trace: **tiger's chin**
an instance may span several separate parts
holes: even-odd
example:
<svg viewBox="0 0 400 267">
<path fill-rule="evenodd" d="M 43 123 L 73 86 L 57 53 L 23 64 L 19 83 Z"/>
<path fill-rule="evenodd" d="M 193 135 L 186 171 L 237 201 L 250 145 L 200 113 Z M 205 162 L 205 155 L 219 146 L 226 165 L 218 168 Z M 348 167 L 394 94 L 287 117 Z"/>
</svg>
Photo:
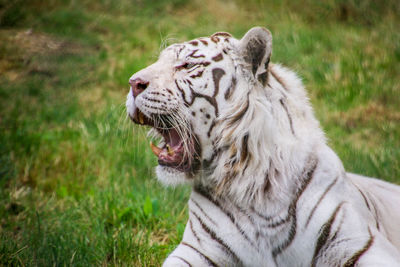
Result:
<svg viewBox="0 0 400 267">
<path fill-rule="evenodd" d="M 156 168 L 156 175 L 159 182 L 166 186 L 175 186 L 185 184 L 190 184 L 191 179 L 189 179 L 189 175 L 187 173 L 183 172 L 171 167 L 160 165 L 159 164 Z"/>
</svg>

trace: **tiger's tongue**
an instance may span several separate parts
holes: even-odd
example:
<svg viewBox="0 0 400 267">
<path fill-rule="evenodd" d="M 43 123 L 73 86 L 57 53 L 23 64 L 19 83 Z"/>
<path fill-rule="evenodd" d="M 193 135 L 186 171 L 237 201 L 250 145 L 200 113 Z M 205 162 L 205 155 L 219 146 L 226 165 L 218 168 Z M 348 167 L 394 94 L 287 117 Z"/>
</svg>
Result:
<svg viewBox="0 0 400 267">
<path fill-rule="evenodd" d="M 150 143 L 150 146 L 153 153 L 160 159 L 162 159 L 166 161 L 173 161 L 180 160 L 182 159 L 183 145 L 179 135 L 175 129 L 171 129 L 168 131 L 161 132 L 164 138 L 165 144 L 164 148 L 160 148 L 156 146 L 152 143 Z"/>
<path fill-rule="evenodd" d="M 175 166 L 180 166 L 184 161 L 184 160 L 183 142 L 181 142 L 176 146 L 171 146 L 167 144 L 164 148 L 160 148 L 150 143 L 151 148 L 153 152 L 158 158 L 158 163 L 161 165 L 172 166 L 177 167 Z"/>
</svg>

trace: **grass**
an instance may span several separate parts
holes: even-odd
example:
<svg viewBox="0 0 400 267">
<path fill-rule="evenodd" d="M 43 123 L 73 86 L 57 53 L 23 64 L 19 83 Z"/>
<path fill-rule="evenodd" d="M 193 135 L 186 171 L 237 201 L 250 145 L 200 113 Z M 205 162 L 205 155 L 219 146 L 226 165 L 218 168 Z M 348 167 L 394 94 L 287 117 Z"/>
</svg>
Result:
<svg viewBox="0 0 400 267">
<path fill-rule="evenodd" d="M 133 1 L 53 0 L 44 2 L 36 0 L 23 4 L 20 0 L 0 1 L 0 265 L 75 265 L 158 266 L 180 241 L 187 216 L 186 204 L 190 191 L 188 187 L 164 188 L 157 183 L 153 170 L 156 162 L 148 148 L 145 131 L 135 127 L 126 120 L 124 106 L 128 78 L 133 73 L 154 61 L 164 44 L 208 35 L 221 30 L 228 31 L 240 38 L 251 26 L 262 25 L 271 29 L 274 37 L 273 61 L 282 63 L 297 71 L 305 82 L 317 115 L 329 138 L 329 142 L 342 159 L 347 170 L 400 183 L 400 103 L 399 92 L 400 62 L 399 5 L 397 1 L 343 1 L 339 0 L 319 1 L 220 1 Z"/>
</svg>

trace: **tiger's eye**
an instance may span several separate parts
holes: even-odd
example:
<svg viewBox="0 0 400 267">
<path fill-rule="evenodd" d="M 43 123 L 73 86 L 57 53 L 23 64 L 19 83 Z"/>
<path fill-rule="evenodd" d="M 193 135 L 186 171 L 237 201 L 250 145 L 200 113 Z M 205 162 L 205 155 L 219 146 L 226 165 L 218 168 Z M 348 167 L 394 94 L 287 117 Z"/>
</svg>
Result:
<svg viewBox="0 0 400 267">
<path fill-rule="evenodd" d="M 197 64 L 193 63 L 185 63 L 184 66 L 185 69 L 189 69 L 195 66 Z"/>
<path fill-rule="evenodd" d="M 180 69 L 190 69 L 194 67 L 195 66 L 197 65 L 194 63 L 189 63 L 187 62 L 175 68 Z"/>
</svg>

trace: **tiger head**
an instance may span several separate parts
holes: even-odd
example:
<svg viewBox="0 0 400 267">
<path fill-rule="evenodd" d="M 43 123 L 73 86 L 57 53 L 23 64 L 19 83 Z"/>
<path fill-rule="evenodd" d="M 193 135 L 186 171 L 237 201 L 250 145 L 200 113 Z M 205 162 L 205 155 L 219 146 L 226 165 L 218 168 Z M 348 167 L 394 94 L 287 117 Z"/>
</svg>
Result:
<svg viewBox="0 0 400 267">
<path fill-rule="evenodd" d="M 166 184 L 175 184 L 196 179 L 196 177 L 209 177 L 218 169 L 216 175 L 220 177 L 216 184 L 225 184 L 226 180 L 243 173 L 251 162 L 256 165 L 271 154 L 267 151 L 257 159 L 251 153 L 260 148 L 260 142 L 268 142 L 268 137 L 259 140 L 265 127 L 273 128 L 268 122 L 273 120 L 269 101 L 279 101 L 278 92 L 264 90 L 276 81 L 269 79 L 269 65 L 272 47 L 272 35 L 266 28 L 257 27 L 251 29 L 239 40 L 224 32 L 218 32 L 207 38 L 199 38 L 188 42 L 172 45 L 162 51 L 157 62 L 131 76 L 129 80 L 130 88 L 126 104 L 129 117 L 137 124 L 150 126 L 164 140 L 157 146 L 151 144 L 152 151 L 158 158 L 158 165 L 156 171 L 159 180 Z M 292 122 L 286 116 L 279 125 L 286 125 L 289 133 Z M 254 115 L 264 109 L 266 113 L 259 116 Z M 285 106 L 277 112 L 285 112 Z M 229 176 L 224 180 L 223 175 Z"/>
</svg>

